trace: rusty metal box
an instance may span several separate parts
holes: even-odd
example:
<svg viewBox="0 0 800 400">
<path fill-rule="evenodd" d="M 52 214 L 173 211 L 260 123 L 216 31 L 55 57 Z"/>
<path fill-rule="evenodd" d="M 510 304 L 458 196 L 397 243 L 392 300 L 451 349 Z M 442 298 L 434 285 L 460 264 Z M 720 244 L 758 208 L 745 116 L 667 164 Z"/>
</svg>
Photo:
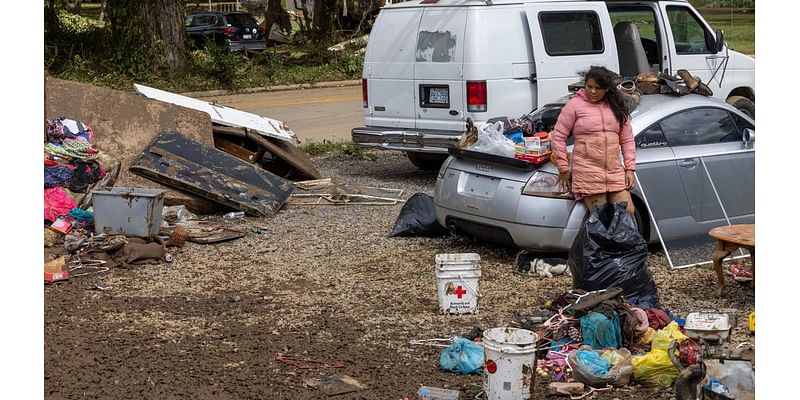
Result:
<svg viewBox="0 0 800 400">
<path fill-rule="evenodd" d="M 164 203 L 164 191 L 159 189 L 114 187 L 109 189 L 92 191 L 92 203 L 94 215 L 95 233 L 120 234 L 128 236 L 149 237 L 157 235 L 160 229 L 162 218 L 162 211 Z"/>
</svg>

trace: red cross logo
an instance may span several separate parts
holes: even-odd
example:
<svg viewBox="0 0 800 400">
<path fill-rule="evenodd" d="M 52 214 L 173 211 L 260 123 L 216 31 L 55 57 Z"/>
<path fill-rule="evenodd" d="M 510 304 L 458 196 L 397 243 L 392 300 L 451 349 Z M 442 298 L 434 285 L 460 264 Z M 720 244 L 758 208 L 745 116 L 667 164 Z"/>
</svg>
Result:
<svg viewBox="0 0 800 400">
<path fill-rule="evenodd" d="M 460 299 L 462 298 L 462 295 L 467 294 L 467 290 L 466 292 L 461 285 L 459 285 L 454 293 L 455 294 L 459 297 L 457 298 Z"/>
</svg>

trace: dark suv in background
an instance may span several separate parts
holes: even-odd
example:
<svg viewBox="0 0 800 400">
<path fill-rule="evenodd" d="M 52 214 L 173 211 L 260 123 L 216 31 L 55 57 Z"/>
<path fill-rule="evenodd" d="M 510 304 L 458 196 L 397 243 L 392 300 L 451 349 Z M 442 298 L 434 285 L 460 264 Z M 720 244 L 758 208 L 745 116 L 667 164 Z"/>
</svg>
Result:
<svg viewBox="0 0 800 400">
<path fill-rule="evenodd" d="M 266 46 L 265 29 L 261 26 L 253 15 L 245 12 L 197 12 L 187 15 L 185 22 L 187 35 L 192 45 L 202 49 L 210 41 L 221 47 L 233 51 L 244 50 L 264 50 Z"/>
</svg>

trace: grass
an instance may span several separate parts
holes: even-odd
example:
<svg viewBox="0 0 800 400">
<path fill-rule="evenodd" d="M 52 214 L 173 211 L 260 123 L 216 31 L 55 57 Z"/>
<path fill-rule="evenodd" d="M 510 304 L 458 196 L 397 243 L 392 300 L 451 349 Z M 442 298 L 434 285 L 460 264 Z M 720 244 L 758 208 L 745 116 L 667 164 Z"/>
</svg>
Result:
<svg viewBox="0 0 800 400">
<path fill-rule="evenodd" d="M 332 141 L 325 139 L 320 142 L 312 141 L 305 143 L 299 145 L 299 148 L 310 156 L 327 155 L 331 155 L 337 157 L 343 157 L 354 158 L 362 160 L 375 160 L 376 158 L 373 154 L 365 153 L 351 141 Z"/>
<path fill-rule="evenodd" d="M 719 13 L 705 13 L 704 17 L 712 27 L 712 29 L 722 29 L 725 35 L 725 39 L 731 49 L 746 54 L 755 55 L 755 14 L 741 14 Z"/>
</svg>

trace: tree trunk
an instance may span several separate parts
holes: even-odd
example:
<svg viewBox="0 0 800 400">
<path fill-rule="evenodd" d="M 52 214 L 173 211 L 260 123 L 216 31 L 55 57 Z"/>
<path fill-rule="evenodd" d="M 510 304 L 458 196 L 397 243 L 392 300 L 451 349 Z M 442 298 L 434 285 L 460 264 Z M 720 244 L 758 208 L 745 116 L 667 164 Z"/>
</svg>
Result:
<svg viewBox="0 0 800 400">
<path fill-rule="evenodd" d="M 335 2 L 327 1 L 320 1 L 318 0 L 314 2 L 313 23 L 314 29 L 313 40 L 317 48 L 323 48 L 330 41 L 337 8 Z"/>
<path fill-rule="evenodd" d="M 266 8 L 265 15 L 265 35 L 268 39 L 273 25 L 277 20 L 282 10 L 281 0 L 269 0 Z"/>
<path fill-rule="evenodd" d="M 122 53 L 136 54 L 147 53 L 143 59 L 151 70 L 164 69 L 171 71 L 175 71 L 186 67 L 188 63 L 188 52 L 186 44 L 186 36 L 184 24 L 184 12 L 181 0 L 108 0 L 107 6 L 112 27 L 112 39 Z"/>
<path fill-rule="evenodd" d="M 101 0 L 100 5 L 100 9 L 99 20 L 100 22 L 104 22 L 105 16 L 105 12 L 107 4 L 107 0 Z"/>
</svg>

